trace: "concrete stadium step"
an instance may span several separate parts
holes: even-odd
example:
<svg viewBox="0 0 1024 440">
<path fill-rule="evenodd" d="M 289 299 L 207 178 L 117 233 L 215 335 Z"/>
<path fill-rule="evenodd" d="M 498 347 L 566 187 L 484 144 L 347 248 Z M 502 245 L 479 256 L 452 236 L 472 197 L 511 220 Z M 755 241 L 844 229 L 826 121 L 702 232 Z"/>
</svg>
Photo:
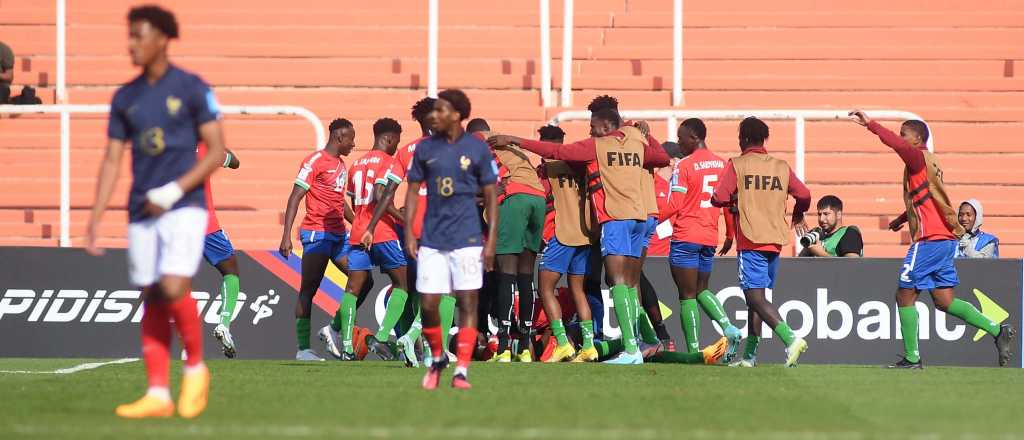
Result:
<svg viewBox="0 0 1024 440">
<path fill-rule="evenodd" d="M 1024 31 L 1017 28 L 970 28 L 966 29 L 896 28 L 880 32 L 865 32 L 860 29 L 822 28 L 816 30 L 744 28 L 689 28 L 684 31 L 684 41 L 697 42 L 686 46 L 687 57 L 725 59 L 747 58 L 768 59 L 1024 59 L 1024 48 L 1014 44 L 995 45 L 992 41 L 1018 41 Z M 195 28 L 173 48 L 175 55 L 266 56 L 298 57 L 305 56 L 422 56 L 426 49 L 425 30 L 378 27 L 313 27 L 267 25 L 243 28 L 227 27 Z M 634 28 L 579 28 L 574 31 L 574 59 L 671 59 L 671 30 Z M 440 55 L 475 53 L 525 58 L 537 56 L 539 32 L 534 28 L 491 26 L 485 33 L 476 28 L 451 28 L 439 33 Z M 70 26 L 68 55 L 108 55 L 122 52 L 124 43 L 124 24 Z M 0 25 L 0 33 L 10 34 L 9 42 L 21 55 L 54 54 L 53 25 L 22 26 Z M 897 33 L 893 38 L 915 42 L 928 41 L 934 44 L 892 45 L 891 32 Z M 553 37 L 552 55 L 560 57 L 561 42 Z"/>
<path fill-rule="evenodd" d="M 910 0 L 895 2 L 884 0 L 867 0 L 855 3 L 843 3 L 839 6 L 823 3 L 813 0 L 781 0 L 768 3 L 755 0 L 723 0 L 712 2 L 690 2 L 685 5 L 688 11 L 707 11 L 724 12 L 728 11 L 763 12 L 808 12 L 837 10 L 845 12 L 854 11 L 914 12 L 918 11 L 951 12 L 963 12 L 962 3 L 954 0 Z M 627 12 L 657 12 L 664 11 L 666 6 L 663 0 L 630 0 L 627 6 Z M 1003 0 L 983 0 L 975 4 L 976 10 L 1005 9 L 1010 3 Z"/>
<path fill-rule="evenodd" d="M 894 11 L 890 9 L 868 11 L 848 10 L 834 10 L 824 11 L 809 9 L 794 11 L 779 10 L 761 11 L 739 10 L 707 10 L 705 5 L 684 3 L 683 20 L 685 26 L 716 27 L 792 27 L 796 28 L 841 27 L 875 28 L 904 27 L 909 23 L 919 23 L 928 27 L 1012 27 L 1024 20 L 1024 13 L 1004 5 L 993 9 L 966 11 L 951 14 L 947 11 L 935 11 L 928 9 L 909 11 Z M 613 14 L 613 27 L 671 28 L 673 24 L 673 14 L 663 6 L 653 11 L 632 11 Z M 779 3 L 772 2 L 773 7 Z"/>
</svg>

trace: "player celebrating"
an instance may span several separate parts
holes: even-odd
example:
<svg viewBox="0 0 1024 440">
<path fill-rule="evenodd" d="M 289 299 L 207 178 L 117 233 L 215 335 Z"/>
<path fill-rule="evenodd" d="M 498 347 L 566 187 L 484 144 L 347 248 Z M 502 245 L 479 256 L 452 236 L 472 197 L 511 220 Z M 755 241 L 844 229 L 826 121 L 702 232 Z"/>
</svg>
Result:
<svg viewBox="0 0 1024 440">
<path fill-rule="evenodd" d="M 124 145 L 130 141 L 132 150 L 132 180 L 129 198 L 128 252 L 130 277 L 133 284 L 141 287 L 145 310 L 142 319 L 142 350 L 149 386 L 145 396 L 135 402 L 118 406 L 115 414 L 127 418 L 171 417 L 176 409 L 169 392 L 169 371 L 172 317 L 187 354 L 177 411 L 181 417 L 197 417 L 206 407 L 210 375 L 203 361 L 201 325 L 195 301 L 190 294 L 191 281 L 199 266 L 203 245 L 203 233 L 207 220 L 203 183 L 224 161 L 225 150 L 218 105 L 210 88 L 197 76 L 170 64 L 167 52 L 169 41 L 178 37 L 178 25 L 172 13 L 157 6 L 143 6 L 131 9 L 128 15 L 130 53 L 133 65 L 142 67 L 142 74 L 118 89 L 112 99 L 108 130 L 108 145 L 101 165 L 93 207 L 87 229 L 86 250 L 93 255 L 103 254 L 96 244 L 97 231 L 116 184 Z M 200 140 L 208 146 L 207 155 L 200 160 L 195 151 Z"/>
<path fill-rule="evenodd" d="M 230 324 L 233 317 L 239 291 L 239 273 L 238 264 L 234 249 L 226 234 L 222 229 L 217 218 L 212 195 L 212 186 L 209 176 L 204 183 L 208 219 L 203 254 L 205 261 L 217 269 L 222 276 L 221 298 L 222 302 L 220 316 L 222 321 L 215 327 L 214 336 L 221 342 L 223 354 L 229 358 L 234 358 L 236 354 L 236 349 L 233 338 L 230 332 Z M 237 155 L 226 149 L 226 156 L 222 164 L 224 168 L 237 169 L 241 165 Z M 208 153 L 205 144 L 199 143 L 198 153 L 200 160 Z"/>
<path fill-rule="evenodd" d="M 378 202 L 373 194 L 377 185 L 385 183 L 385 173 L 391 164 L 400 139 L 402 128 L 395 119 L 381 118 L 373 124 L 374 148 L 361 158 L 355 161 L 349 171 L 348 192 L 351 197 L 355 216 L 352 228 L 348 278 L 345 294 L 340 305 L 341 329 L 343 350 L 341 360 L 354 360 L 352 333 L 356 309 L 356 300 L 370 274 L 371 267 L 376 266 L 387 272 L 391 280 L 391 292 L 386 306 L 384 318 L 376 334 L 366 336 L 366 346 L 384 360 L 393 360 L 395 356 L 385 342 L 404 310 L 408 295 L 406 288 L 406 259 L 398 239 L 394 220 L 402 216 L 392 204 L 387 205 L 388 214 L 372 233 L 374 242 L 368 248 L 360 242 Z"/>
<path fill-rule="evenodd" d="M 545 313 L 550 323 L 552 334 L 556 339 L 557 345 L 546 362 L 559 362 L 570 359 L 574 362 L 592 362 L 597 360 L 598 354 L 594 346 L 594 337 L 592 317 L 584 291 L 584 277 L 590 270 L 591 234 L 590 211 L 586 196 L 583 167 L 563 161 L 545 161 L 537 168 L 547 193 L 548 209 L 544 230 L 545 247 L 539 264 L 539 288 Z M 578 315 L 582 344 L 579 354 L 568 340 L 562 320 L 562 309 L 555 293 L 555 287 L 564 273 L 567 277 L 569 289 Z M 539 131 L 541 141 L 560 143 L 564 140 L 564 132 L 556 126 L 544 126 Z"/>
<path fill-rule="evenodd" d="M 630 273 L 636 274 L 636 283 L 630 283 L 627 298 L 627 305 L 630 309 L 630 314 L 636 317 L 633 327 L 633 333 L 643 341 L 643 354 L 647 357 L 663 349 L 670 341 L 661 316 L 659 303 L 653 286 L 643 272 L 643 268 L 651 238 L 658 224 L 659 202 L 657 195 L 657 185 L 664 184 L 667 193 L 668 183 L 655 173 L 657 167 L 645 166 L 646 175 L 641 179 L 641 192 L 647 217 L 645 221 L 646 230 L 642 233 L 640 246 L 642 250 L 639 258 L 631 260 Z M 608 108 L 618 114 L 618 99 L 609 95 L 602 95 L 593 99 L 587 108 L 592 114 Z M 645 136 L 651 132 L 646 122 L 640 121 L 635 123 L 625 123 L 629 125 L 635 125 Z M 609 280 L 609 285 L 614 284 Z"/>
<path fill-rule="evenodd" d="M 446 90 L 439 93 L 431 118 L 434 135 L 422 141 L 417 147 L 408 175 L 409 188 L 406 197 L 405 221 L 412 224 L 418 212 L 418 192 L 421 185 L 426 184 L 428 201 L 422 239 L 419 243 L 410 229 L 405 232 L 406 251 L 418 260 L 417 289 L 422 295 L 423 333 L 429 342 L 434 362 L 421 382 L 424 389 L 437 389 L 441 371 L 449 364 L 443 348 L 438 307 L 443 293 L 453 293 L 458 298 L 459 320 L 460 327 L 457 352 L 458 364 L 453 376 L 452 387 L 466 389 L 471 388 L 467 378 L 469 366 L 477 340 L 477 290 L 481 287 L 483 271 L 492 269 L 496 250 L 497 208 L 495 189 L 498 169 L 485 142 L 465 132 L 461 123 L 470 116 L 471 103 L 461 90 Z M 482 189 L 489 228 L 485 243 L 476 206 L 476 196 Z"/>
<path fill-rule="evenodd" d="M 748 324 L 750 333 L 744 366 L 756 366 L 755 352 L 760 336 L 761 319 L 768 324 L 785 345 L 787 356 L 785 366 L 790 367 L 796 365 L 798 358 L 807 348 L 807 343 L 801 338 L 797 338 L 788 324 L 783 320 L 776 307 L 765 299 L 765 289 L 773 288 L 780 253 L 783 245 L 788 245 L 791 233 L 785 222 L 786 196 L 791 195 L 796 199 L 791 224 L 801 236 L 808 230 L 803 216 L 810 205 L 811 193 L 785 162 L 768 155 L 763 143 L 769 138 L 769 127 L 757 117 L 748 117 L 741 122 L 739 129 L 739 141 L 742 152 L 741 156 L 731 159 L 720 176 L 721 180 L 715 189 L 711 200 L 712 206 L 723 207 L 735 204 L 739 211 L 738 258 L 740 286 L 743 290 L 752 316 Z"/>
<path fill-rule="evenodd" d="M 512 357 L 509 337 L 513 321 L 514 285 L 518 291 L 517 329 L 520 336 L 516 359 L 520 362 L 533 362 L 532 352 L 534 304 L 533 273 L 543 234 L 545 211 L 544 188 L 541 184 L 535 168 L 524 151 L 511 147 L 493 151 L 499 167 L 500 192 L 499 196 L 497 263 L 498 268 L 496 305 L 499 313 L 498 339 L 497 362 L 510 362 Z M 478 118 L 470 121 L 466 127 L 468 132 L 480 135 L 483 140 L 490 136 L 490 128 L 485 120 Z"/>
<path fill-rule="evenodd" d="M 669 261 L 672 275 L 679 292 L 680 308 L 680 319 L 686 342 L 686 352 L 693 353 L 699 351 L 700 308 L 720 326 L 728 339 L 730 351 L 725 356 L 725 362 L 731 362 L 742 336 L 741 330 L 732 325 L 716 295 L 708 289 L 718 237 L 718 220 L 720 209 L 712 206 L 711 197 L 725 169 L 725 161 L 706 147 L 706 126 L 700 119 L 692 118 L 682 122 L 678 129 L 679 146 L 685 158 L 677 163 L 673 171 L 670 190 L 669 205 L 663 217 L 672 220 L 673 231 Z M 719 255 L 725 255 L 732 246 L 732 216 L 725 208 L 727 238 Z"/>
<path fill-rule="evenodd" d="M 352 123 L 346 119 L 335 119 L 329 126 L 330 137 L 324 149 L 310 154 L 303 162 L 287 202 L 282 236 L 279 252 L 282 257 L 288 258 L 292 250 L 291 232 L 300 200 L 306 198 L 306 214 L 300 227 L 299 236 L 303 246 L 301 269 L 301 286 L 295 309 L 298 350 L 296 354 L 296 360 L 307 361 L 323 361 L 321 357 L 310 348 L 310 324 L 312 300 L 320 285 L 329 261 L 347 272 L 348 235 L 344 221 L 353 219 L 353 215 L 345 202 L 344 193 L 347 177 L 347 167 L 341 156 L 347 156 L 353 150 L 355 133 Z M 326 327 L 320 331 L 320 335 L 333 355 L 337 350 L 330 327 Z"/>
<path fill-rule="evenodd" d="M 488 141 L 495 148 L 516 144 L 547 159 L 586 163 L 588 184 L 592 208 L 596 211 L 597 219 L 601 226 L 601 248 L 606 272 L 612 282 L 611 293 L 625 348 L 619 356 L 608 362 L 618 364 L 643 364 L 643 359 L 634 337 L 633 327 L 639 317 L 635 291 L 630 301 L 631 288 L 636 288 L 639 278 L 637 259 L 641 258 L 643 236 L 647 231 L 647 210 L 641 185 L 635 185 L 647 175 L 645 168 L 667 166 L 669 158 L 656 140 L 632 126 L 624 126 L 617 112 L 608 107 L 593 113 L 591 120 L 591 138 L 566 145 L 529 140 L 505 135 L 491 137 Z"/>
<path fill-rule="evenodd" d="M 896 298 L 905 352 L 903 358 L 889 368 L 923 369 L 918 347 L 918 315 L 915 304 L 921 290 L 930 290 L 936 308 L 959 318 L 974 327 L 985 331 L 994 338 L 1000 366 L 1005 366 L 1011 355 L 1011 342 L 1016 331 L 1008 324 L 999 325 L 980 312 L 971 304 L 955 297 L 954 289 L 959 283 L 953 260 L 957 249 L 958 239 L 965 231 L 958 221 L 956 209 L 952 207 L 944 187 L 942 172 L 936 157 L 926 149 L 930 133 L 926 124 L 918 120 L 908 120 L 902 124 L 899 136 L 869 118 L 862 111 L 854 111 L 849 114 L 859 124 L 866 127 L 897 153 L 904 162 L 903 195 L 906 211 L 890 223 L 890 230 L 899 231 L 908 222 L 913 243 L 909 248 L 899 280 Z"/>
</svg>

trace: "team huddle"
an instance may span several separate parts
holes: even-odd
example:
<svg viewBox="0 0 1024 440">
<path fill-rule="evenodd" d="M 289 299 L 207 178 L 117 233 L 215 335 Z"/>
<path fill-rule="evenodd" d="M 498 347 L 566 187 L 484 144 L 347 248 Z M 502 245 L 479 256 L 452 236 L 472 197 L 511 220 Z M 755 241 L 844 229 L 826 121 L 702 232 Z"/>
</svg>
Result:
<svg viewBox="0 0 1024 440">
<path fill-rule="evenodd" d="M 652 137 L 646 122 L 622 120 L 615 97 L 603 96 L 591 101 L 590 137 L 568 144 L 558 126 L 541 127 L 538 140 L 495 133 L 483 119 L 469 120 L 472 105 L 464 92 L 452 89 L 414 103 L 411 115 L 421 126 L 422 136 L 400 148 L 403 127 L 394 119 L 382 118 L 373 125 L 373 149 L 353 161 L 346 160 L 356 146 L 353 123 L 341 118 L 330 123 L 327 145 L 303 159 L 287 203 L 279 252 L 286 259 L 293 254 L 293 226 L 303 198 L 307 209 L 299 228 L 302 279 L 296 309 L 297 361 L 323 361 L 311 347 L 311 305 L 329 263 L 346 273 L 348 281 L 333 320 L 316 332 L 329 355 L 344 361 L 361 359 L 361 346 L 385 360 L 403 359 L 409 366 L 427 365 L 421 387 L 435 390 L 448 363 L 456 362 L 451 387 L 470 389 L 468 367 L 474 358 L 502 362 L 599 362 L 628 365 L 656 362 L 756 367 L 762 324 L 775 332 L 785 349 L 785 366 L 795 366 L 809 344 L 795 334 L 765 294 L 774 287 L 780 253 L 796 231 L 802 235 L 812 194 L 785 162 L 767 153 L 768 125 L 754 117 L 743 119 L 737 131 L 741 154 L 727 161 L 708 150 L 706 126 L 700 119 L 687 119 L 678 127 L 678 148 L 671 151 Z M 142 348 L 150 388 L 141 399 L 115 409 L 120 417 L 196 417 L 206 408 L 210 374 L 203 361 L 201 323 L 189 289 L 203 256 L 222 273 L 222 322 L 213 330 L 228 358 L 238 352 L 229 326 L 240 283 L 233 248 L 214 217 L 208 177 L 219 167 L 238 168 L 238 156 L 225 148 L 215 95 L 199 77 L 169 64 L 167 42 L 177 37 L 177 23 L 169 12 L 153 5 L 132 9 L 129 15 L 131 60 L 144 72 L 116 92 L 111 107 L 108 141 L 88 230 L 87 250 L 97 254 L 96 231 L 114 189 L 123 148 L 131 142 L 133 178 L 129 200 L 129 274 L 143 292 Z M 945 192 L 937 159 L 925 149 L 929 129 L 922 121 L 905 121 L 898 136 L 856 110 L 850 117 L 873 132 L 905 161 L 903 196 L 907 210 L 889 225 L 895 231 L 908 224 L 913 241 L 899 275 L 897 297 L 905 355 L 892 368 L 921 368 L 915 300 L 921 291 L 931 291 L 936 307 L 993 336 L 1000 366 L 1008 363 L 1014 328 L 996 323 L 952 293 L 959 281 L 952 261 L 963 230 Z M 647 251 L 654 234 L 671 237 L 669 264 L 678 292 L 684 343 L 679 351 L 668 336 L 653 289 L 643 272 Z M 719 237 L 719 216 L 727 226 L 720 256 L 737 243 L 739 281 L 749 310 L 747 342 L 708 287 Z M 356 325 L 356 311 L 371 289 L 373 267 L 387 274 L 391 283 L 383 318 L 375 334 Z M 172 326 L 177 330 L 185 349 L 184 377 L 177 405 L 171 400 L 168 377 Z M 607 339 L 602 325 L 601 283 L 607 284 L 621 337 Z M 701 350 L 700 315 L 711 317 L 725 335 Z M 488 348 L 491 317 L 497 325 L 495 348 Z M 664 182 L 655 171 L 672 165 L 672 181 Z M 452 354 L 449 333 L 457 321 L 458 329 Z M 393 201 L 405 183 L 403 209 Z M 796 201 L 787 219 L 788 197 Z M 567 288 L 556 288 L 564 276 Z"/>
</svg>

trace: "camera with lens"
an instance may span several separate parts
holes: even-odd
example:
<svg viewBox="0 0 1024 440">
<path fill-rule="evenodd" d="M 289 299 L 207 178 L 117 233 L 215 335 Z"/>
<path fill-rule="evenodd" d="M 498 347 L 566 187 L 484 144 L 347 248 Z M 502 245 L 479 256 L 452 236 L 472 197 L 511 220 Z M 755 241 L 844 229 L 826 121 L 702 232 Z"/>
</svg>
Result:
<svg viewBox="0 0 1024 440">
<path fill-rule="evenodd" d="M 823 233 L 821 228 L 815 228 L 800 237 L 800 242 L 803 247 L 808 247 L 819 242 Z"/>
</svg>

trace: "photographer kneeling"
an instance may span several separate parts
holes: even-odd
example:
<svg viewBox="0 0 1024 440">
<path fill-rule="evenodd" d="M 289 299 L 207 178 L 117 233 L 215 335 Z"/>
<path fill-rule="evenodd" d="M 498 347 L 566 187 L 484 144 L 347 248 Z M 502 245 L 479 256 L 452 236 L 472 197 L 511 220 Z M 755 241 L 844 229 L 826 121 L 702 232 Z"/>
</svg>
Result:
<svg viewBox="0 0 1024 440">
<path fill-rule="evenodd" d="M 798 256 L 805 257 L 863 257 L 863 240 L 859 229 L 855 226 L 843 226 L 843 208 L 842 201 L 834 195 L 828 195 L 821 198 L 817 204 L 819 227 L 813 229 L 799 239 L 804 248 Z"/>
</svg>

